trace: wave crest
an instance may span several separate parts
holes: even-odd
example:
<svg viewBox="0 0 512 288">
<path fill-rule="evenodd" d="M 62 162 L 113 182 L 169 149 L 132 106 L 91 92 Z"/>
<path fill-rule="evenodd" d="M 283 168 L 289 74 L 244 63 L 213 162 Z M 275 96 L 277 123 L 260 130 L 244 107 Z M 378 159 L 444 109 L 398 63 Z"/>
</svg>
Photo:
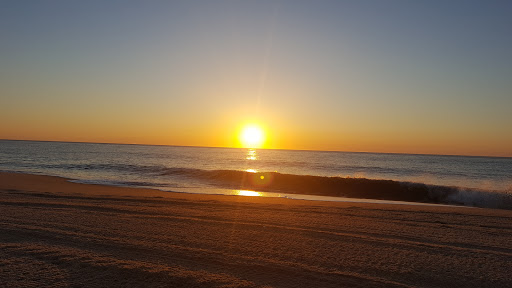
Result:
<svg viewBox="0 0 512 288">
<path fill-rule="evenodd" d="M 337 177 L 286 174 L 275 172 L 252 172 L 229 170 L 209 170 L 173 168 L 165 171 L 162 175 L 176 175 L 176 173 L 200 179 L 212 185 L 219 186 L 224 188 L 289 193 L 340 197 L 374 199 L 443 204 L 460 205 L 487 208 L 512 209 L 512 193 L 508 191 L 489 191 L 467 188 L 388 180 L 369 179 L 365 178 Z"/>
<path fill-rule="evenodd" d="M 346 177 L 333 177 L 306 175 L 287 174 L 275 172 L 251 172 L 236 170 L 207 170 L 192 168 L 170 167 L 161 166 L 122 164 L 53 164 L 44 168 L 88 170 L 99 170 L 104 171 L 109 170 L 161 177 L 171 177 L 186 178 L 193 181 L 201 181 L 213 186 L 230 189 L 251 190 L 297 194 L 387 200 L 429 203 L 460 205 L 487 208 L 512 209 L 512 189 L 505 191 L 486 190 L 451 186 L 433 185 L 423 183 L 405 182 L 401 181 Z M 133 186 L 156 186 L 149 183 L 137 183 Z"/>
</svg>

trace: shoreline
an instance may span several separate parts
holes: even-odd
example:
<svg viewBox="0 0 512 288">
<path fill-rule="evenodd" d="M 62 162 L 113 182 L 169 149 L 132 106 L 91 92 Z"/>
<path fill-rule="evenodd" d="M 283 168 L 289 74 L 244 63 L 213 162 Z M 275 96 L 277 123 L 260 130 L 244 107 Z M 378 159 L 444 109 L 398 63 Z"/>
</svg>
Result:
<svg viewBox="0 0 512 288">
<path fill-rule="evenodd" d="M 342 177 L 334 177 L 286 174 L 274 172 L 255 172 L 227 170 L 216 170 L 210 171 L 204 170 L 199 174 L 195 171 L 196 181 L 210 181 L 210 187 L 194 188 L 176 188 L 172 190 L 156 185 L 152 188 L 151 182 L 141 182 L 141 186 L 134 184 L 140 182 L 118 182 L 100 181 L 68 178 L 64 176 L 43 174 L 45 172 L 33 172 L 0 170 L 0 173 L 13 173 L 28 176 L 55 177 L 67 182 L 83 185 L 95 185 L 95 187 L 109 187 L 128 188 L 133 197 L 139 194 L 154 194 L 160 197 L 167 197 L 165 193 L 178 193 L 208 195 L 241 196 L 248 196 L 313 201 L 344 202 L 406 205 L 462 207 L 467 208 L 478 208 L 512 210 L 512 198 L 508 196 L 509 192 L 489 191 L 451 186 L 431 185 L 430 184 L 379 179 Z M 269 183 L 265 184 L 265 180 L 259 180 L 264 179 L 270 179 Z M 134 189 L 141 189 L 138 193 Z M 231 187 L 235 183 L 240 183 Z"/>
<path fill-rule="evenodd" d="M 312 195 L 297 193 L 285 193 L 249 190 L 255 195 L 244 195 L 244 190 L 221 188 L 211 189 L 219 192 L 217 193 L 208 193 L 200 192 L 203 188 L 192 191 L 167 191 L 154 188 L 134 187 L 120 185 L 108 184 L 88 183 L 84 180 L 72 179 L 60 176 L 41 174 L 35 174 L 23 172 L 0 171 L 0 189 L 3 187 L 1 183 L 5 182 L 4 178 L 19 178 L 14 181 L 21 181 L 25 183 L 23 188 L 27 189 L 35 186 L 52 184 L 51 189 L 55 192 L 62 193 L 66 189 L 71 189 L 79 193 L 86 191 L 90 196 L 98 194 L 105 196 L 114 196 L 145 197 L 168 198 L 173 198 L 173 194 L 221 196 L 230 197 L 272 198 L 277 199 L 282 199 L 294 201 L 334 202 L 353 203 L 364 203 L 381 205 L 385 204 L 390 205 L 407 205 L 418 206 L 470 208 L 493 209 L 460 205 L 454 205 L 439 203 L 418 202 L 365 198 L 354 198 L 337 196 Z M 70 183 L 80 185 L 73 187 L 64 183 Z M 231 190 L 233 193 L 224 193 Z M 19 174 L 19 177 L 14 176 Z"/>
<path fill-rule="evenodd" d="M 509 273 L 512 269 L 512 211 L 495 209 L 467 209 L 463 207 L 424 206 L 343 202 L 313 201 L 263 197 L 239 197 L 216 195 L 162 192 L 158 190 L 72 183 L 60 177 L 0 172 L 0 287 L 39 286 L 84 287 L 322 287 L 510 287 Z"/>
</svg>

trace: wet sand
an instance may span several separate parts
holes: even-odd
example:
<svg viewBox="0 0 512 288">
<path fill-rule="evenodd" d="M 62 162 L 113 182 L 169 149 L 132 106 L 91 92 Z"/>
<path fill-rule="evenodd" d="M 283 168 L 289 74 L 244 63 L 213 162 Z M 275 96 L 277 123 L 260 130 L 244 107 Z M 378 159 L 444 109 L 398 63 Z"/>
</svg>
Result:
<svg viewBox="0 0 512 288">
<path fill-rule="evenodd" d="M 152 190 L 69 183 L 64 178 L 0 172 L 0 287 L 512 287 L 512 211 L 475 208 L 309 201 L 272 198 L 171 193 Z"/>
</svg>

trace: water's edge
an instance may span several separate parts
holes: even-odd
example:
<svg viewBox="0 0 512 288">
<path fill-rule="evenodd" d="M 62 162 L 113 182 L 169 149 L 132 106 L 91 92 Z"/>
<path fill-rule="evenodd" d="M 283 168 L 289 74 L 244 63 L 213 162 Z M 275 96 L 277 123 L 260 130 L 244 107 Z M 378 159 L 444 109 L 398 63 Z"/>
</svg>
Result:
<svg viewBox="0 0 512 288">
<path fill-rule="evenodd" d="M 281 174 L 276 172 L 256 173 L 241 171 L 202 171 L 210 176 L 212 187 L 168 189 L 149 183 L 113 181 L 82 179 L 74 179 L 54 174 L 47 174 L 39 172 L 29 173 L 22 171 L 14 171 L 0 170 L 1 172 L 29 174 L 60 177 L 74 183 L 90 184 L 132 188 L 146 188 L 158 190 L 163 192 L 237 196 L 252 196 L 282 198 L 298 200 L 344 202 L 387 204 L 474 207 L 512 210 L 512 195 L 489 191 L 482 191 L 453 187 L 429 185 L 421 183 L 402 182 L 390 180 L 380 180 L 360 178 L 325 177 Z M 268 185 L 261 185 L 258 181 L 264 182 L 265 178 L 272 178 Z M 239 182 L 241 186 L 232 185 L 233 182 Z M 311 187 L 315 190 L 306 190 Z M 293 179 L 299 177 L 304 179 Z"/>
</svg>

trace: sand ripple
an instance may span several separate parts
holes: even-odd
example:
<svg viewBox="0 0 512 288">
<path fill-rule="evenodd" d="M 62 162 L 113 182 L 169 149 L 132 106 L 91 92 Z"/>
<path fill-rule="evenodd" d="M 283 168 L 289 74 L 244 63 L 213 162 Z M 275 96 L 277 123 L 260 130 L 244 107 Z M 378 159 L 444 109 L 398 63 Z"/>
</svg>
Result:
<svg viewBox="0 0 512 288">
<path fill-rule="evenodd" d="M 0 287 L 451 287 L 511 287 L 512 253 L 512 212 L 503 210 L 365 204 L 361 203 L 325 203 L 291 200 L 262 200 L 251 197 L 219 196 L 200 197 L 176 194 L 163 198 L 75 195 L 4 189 L 0 187 Z"/>
</svg>

